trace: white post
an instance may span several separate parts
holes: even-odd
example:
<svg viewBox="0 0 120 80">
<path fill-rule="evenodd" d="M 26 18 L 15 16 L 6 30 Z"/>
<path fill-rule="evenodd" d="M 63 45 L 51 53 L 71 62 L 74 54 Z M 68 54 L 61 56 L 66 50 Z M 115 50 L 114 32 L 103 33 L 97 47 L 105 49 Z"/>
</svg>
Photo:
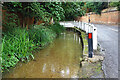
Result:
<svg viewBox="0 0 120 80">
<path fill-rule="evenodd" d="M 89 34 L 90 32 L 90 27 L 91 27 L 89 23 L 88 30 Z"/>
<path fill-rule="evenodd" d="M 93 27 L 93 49 L 96 50 L 97 50 L 97 28 L 95 27 Z"/>
</svg>

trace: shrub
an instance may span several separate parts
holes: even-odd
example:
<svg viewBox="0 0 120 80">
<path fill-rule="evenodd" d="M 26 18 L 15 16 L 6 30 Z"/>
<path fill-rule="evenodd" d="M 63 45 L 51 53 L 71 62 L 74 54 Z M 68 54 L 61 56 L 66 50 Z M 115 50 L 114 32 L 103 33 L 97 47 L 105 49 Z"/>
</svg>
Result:
<svg viewBox="0 0 120 80">
<path fill-rule="evenodd" d="M 35 45 L 44 46 L 48 44 L 49 43 L 51 43 L 56 36 L 56 35 L 53 31 L 49 29 L 44 26 L 39 25 L 36 25 L 35 24 L 34 29 L 29 30 L 30 41 L 31 40 L 33 40 L 35 44 Z"/>
<path fill-rule="evenodd" d="M 61 35 L 59 34 L 65 30 L 65 28 L 57 22 L 54 23 L 56 24 L 49 25 L 48 28 L 53 30 L 57 35 Z"/>
</svg>

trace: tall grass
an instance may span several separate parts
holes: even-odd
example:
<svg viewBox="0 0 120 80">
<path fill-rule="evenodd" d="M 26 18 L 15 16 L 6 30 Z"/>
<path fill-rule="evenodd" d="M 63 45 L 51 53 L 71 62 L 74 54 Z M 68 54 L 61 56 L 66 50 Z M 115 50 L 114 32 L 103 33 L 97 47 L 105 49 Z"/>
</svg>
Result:
<svg viewBox="0 0 120 80">
<path fill-rule="evenodd" d="M 32 52 L 36 47 L 33 47 L 33 43 L 32 42 L 34 41 L 30 40 L 29 39 L 28 32 L 24 29 L 17 28 L 13 30 L 13 33 L 11 33 L 11 32 L 6 35 L 6 33 L 4 36 L 2 40 L 2 69 L 9 69 L 9 67 L 11 67 L 15 66 L 18 61 L 25 61 L 25 60 L 29 61 L 29 60 L 30 55 L 33 59 L 34 58 Z"/>
<path fill-rule="evenodd" d="M 33 40 L 36 45 L 40 46 L 44 46 L 48 44 L 49 43 L 51 43 L 56 36 L 55 32 L 54 32 L 50 29 L 49 29 L 44 26 L 36 25 L 35 24 L 34 29 L 29 30 L 30 39 Z"/>
</svg>

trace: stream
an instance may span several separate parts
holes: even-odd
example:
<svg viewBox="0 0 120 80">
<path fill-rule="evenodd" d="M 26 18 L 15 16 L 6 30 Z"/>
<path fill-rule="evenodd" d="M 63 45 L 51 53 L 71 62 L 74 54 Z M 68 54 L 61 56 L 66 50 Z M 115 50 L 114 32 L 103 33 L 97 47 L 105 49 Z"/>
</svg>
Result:
<svg viewBox="0 0 120 80">
<path fill-rule="evenodd" d="M 78 73 L 78 72 L 82 71 L 80 69 L 80 57 L 82 57 L 82 49 L 81 40 L 77 33 L 75 33 L 71 31 L 66 31 L 66 32 L 61 34 L 60 37 L 56 38 L 50 45 L 45 48 L 34 54 L 35 59 L 30 61 L 31 62 L 25 63 L 21 63 L 14 68 L 9 72 L 7 72 L 4 76 L 3 74 L 3 78 L 79 78 Z"/>
</svg>

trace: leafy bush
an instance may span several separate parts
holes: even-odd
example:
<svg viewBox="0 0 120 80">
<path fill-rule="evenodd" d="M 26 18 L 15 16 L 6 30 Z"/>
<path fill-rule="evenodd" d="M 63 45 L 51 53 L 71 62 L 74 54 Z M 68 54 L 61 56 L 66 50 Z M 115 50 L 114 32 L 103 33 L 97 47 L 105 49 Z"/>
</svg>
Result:
<svg viewBox="0 0 120 80">
<path fill-rule="evenodd" d="M 34 28 L 34 29 L 29 30 L 30 40 L 33 40 L 36 45 L 44 46 L 49 43 L 53 41 L 52 40 L 56 37 L 56 35 L 52 30 L 47 28 L 44 26 L 39 25 L 35 25 Z"/>
<path fill-rule="evenodd" d="M 54 23 L 56 24 L 49 25 L 48 28 L 53 30 L 57 35 L 61 35 L 59 34 L 65 30 L 65 28 L 57 22 Z"/>
</svg>

